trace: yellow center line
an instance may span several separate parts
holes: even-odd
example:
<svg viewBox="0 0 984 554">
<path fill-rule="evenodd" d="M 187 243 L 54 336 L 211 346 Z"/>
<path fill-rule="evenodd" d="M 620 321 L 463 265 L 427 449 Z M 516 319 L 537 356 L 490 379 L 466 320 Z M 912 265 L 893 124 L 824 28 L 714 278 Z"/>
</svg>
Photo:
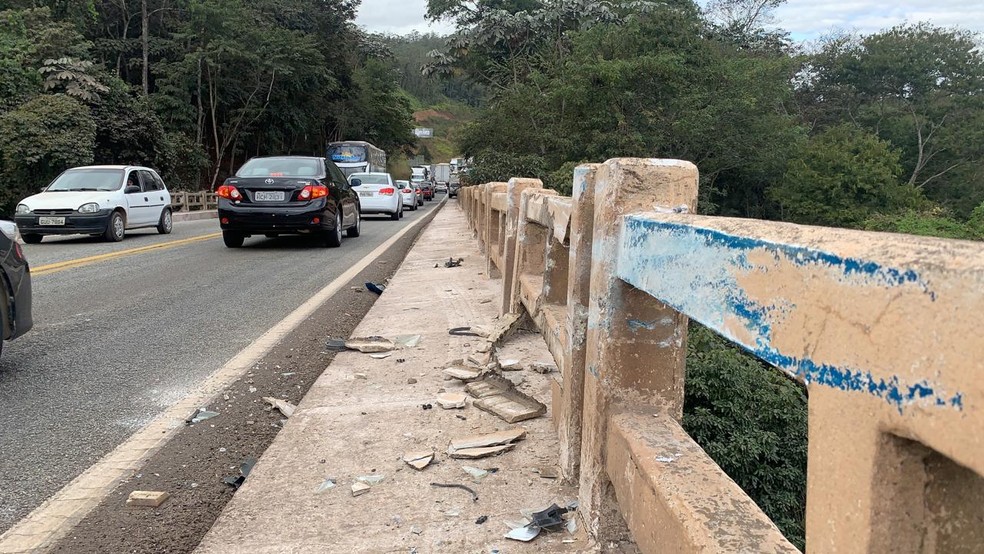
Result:
<svg viewBox="0 0 984 554">
<path fill-rule="evenodd" d="M 162 250 L 219 237 L 222 233 L 212 233 L 204 235 L 124 250 L 50 264 L 33 268 L 31 272 L 33 276 L 59 272 L 71 268 L 89 265 L 103 261 L 129 256 L 153 250 Z"/>
</svg>

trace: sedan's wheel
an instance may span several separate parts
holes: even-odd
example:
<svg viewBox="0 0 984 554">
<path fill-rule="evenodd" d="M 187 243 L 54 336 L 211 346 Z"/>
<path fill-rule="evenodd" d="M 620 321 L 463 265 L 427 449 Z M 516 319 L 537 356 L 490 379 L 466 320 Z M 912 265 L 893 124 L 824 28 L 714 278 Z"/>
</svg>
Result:
<svg viewBox="0 0 984 554">
<path fill-rule="evenodd" d="M 401 220 L 404 216 L 404 210 L 402 204 L 402 202 L 399 209 L 399 217 Z"/>
<path fill-rule="evenodd" d="M 361 214 L 360 210 L 356 209 L 356 221 L 355 225 L 347 230 L 347 236 L 353 238 L 360 236 L 361 232 Z"/>
<path fill-rule="evenodd" d="M 22 238 L 25 243 L 32 244 L 36 244 L 41 243 L 43 239 L 43 235 L 31 233 L 22 234 Z"/>
<path fill-rule="evenodd" d="M 245 237 L 243 234 L 231 231 L 224 231 L 222 232 L 224 244 L 229 248 L 238 248 L 242 247 L 245 239 Z"/>
<path fill-rule="evenodd" d="M 169 208 L 165 208 L 162 213 L 160 220 L 157 226 L 158 234 L 169 234 L 172 232 L 173 224 L 173 218 L 171 210 Z"/>
<path fill-rule="evenodd" d="M 390 214 L 390 218 L 395 221 L 399 220 L 400 216 L 400 212 L 398 207 L 397 210 Z"/>
<path fill-rule="evenodd" d="M 112 213 L 110 220 L 104 235 L 105 240 L 112 242 L 119 242 L 123 240 L 125 233 L 125 224 L 123 216 L 121 212 L 116 211 Z"/>
<path fill-rule="evenodd" d="M 342 219 L 340 207 L 336 214 L 335 228 L 332 230 L 326 233 L 324 241 L 325 246 L 334 248 L 340 246 L 342 241 Z"/>
</svg>

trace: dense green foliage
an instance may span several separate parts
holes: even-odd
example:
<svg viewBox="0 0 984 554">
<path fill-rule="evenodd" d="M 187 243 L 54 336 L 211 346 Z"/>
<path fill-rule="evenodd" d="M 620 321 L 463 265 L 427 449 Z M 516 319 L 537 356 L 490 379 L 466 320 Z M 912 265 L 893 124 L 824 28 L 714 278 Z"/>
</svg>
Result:
<svg viewBox="0 0 984 554">
<path fill-rule="evenodd" d="M 802 388 L 754 358 L 743 355 L 727 341 L 697 324 L 691 324 L 689 337 L 683 425 L 686 430 L 704 449 L 760 506 L 799 548 L 804 549 L 807 445 L 807 412 L 805 395 Z"/>
<path fill-rule="evenodd" d="M 209 188 L 250 156 L 281 153 L 320 154 L 331 139 L 367 139 L 395 153 L 414 145 L 411 99 L 400 88 L 391 50 L 352 25 L 358 0 L 327 2 L 316 0 L 95 0 L 72 2 L 57 0 L 0 0 L 0 207 L 9 210 L 17 198 L 35 190 L 69 165 L 89 163 L 135 163 L 158 167 L 171 187 Z"/>
</svg>

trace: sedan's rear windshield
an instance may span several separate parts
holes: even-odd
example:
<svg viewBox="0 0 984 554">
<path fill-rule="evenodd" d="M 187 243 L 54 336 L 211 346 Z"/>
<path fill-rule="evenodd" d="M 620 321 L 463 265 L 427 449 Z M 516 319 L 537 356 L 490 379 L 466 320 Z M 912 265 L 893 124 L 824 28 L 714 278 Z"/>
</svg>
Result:
<svg viewBox="0 0 984 554">
<path fill-rule="evenodd" d="M 68 191 L 108 191 L 117 190 L 122 186 L 123 169 L 70 169 L 58 176 L 49 186 L 46 190 L 47 192 Z"/>
<path fill-rule="evenodd" d="M 389 184 L 389 177 L 385 174 L 353 174 L 350 178 L 351 180 L 358 179 L 360 180 L 362 184 Z"/>
<path fill-rule="evenodd" d="M 320 159 L 312 158 L 301 158 L 283 157 L 281 158 L 254 158 L 245 163 L 236 174 L 237 177 L 316 177 L 323 173 L 324 164 Z"/>
</svg>

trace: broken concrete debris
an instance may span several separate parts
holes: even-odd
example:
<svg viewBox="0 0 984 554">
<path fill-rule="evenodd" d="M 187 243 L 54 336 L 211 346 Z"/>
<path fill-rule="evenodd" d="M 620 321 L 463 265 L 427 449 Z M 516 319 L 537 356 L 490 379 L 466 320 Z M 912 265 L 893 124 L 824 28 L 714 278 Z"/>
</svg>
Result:
<svg viewBox="0 0 984 554">
<path fill-rule="evenodd" d="M 162 491 L 132 491 L 126 501 L 126 506 L 139 507 L 158 507 L 169 498 L 169 493 Z"/>
<path fill-rule="evenodd" d="M 523 369 L 523 366 L 520 360 L 514 359 L 508 359 L 504 360 L 499 361 L 500 366 L 503 371 L 518 371 Z"/>
<path fill-rule="evenodd" d="M 415 469 L 422 470 L 428 466 L 434 459 L 434 451 L 421 451 L 419 452 L 412 452 L 406 453 L 403 457 L 403 461 Z"/>
<path fill-rule="evenodd" d="M 289 402 L 271 397 L 264 397 L 263 400 L 271 405 L 281 412 L 285 417 L 290 418 L 296 409 L 296 406 Z"/>
<path fill-rule="evenodd" d="M 483 469 L 469 466 L 462 466 L 462 469 L 471 476 L 472 480 L 476 483 L 482 482 L 491 472 Z"/>
<path fill-rule="evenodd" d="M 474 353 L 469 355 L 465 361 L 470 365 L 479 368 L 486 368 L 492 360 L 492 356 L 490 352 L 478 353 Z"/>
<path fill-rule="evenodd" d="M 467 399 L 467 395 L 464 393 L 442 393 L 437 396 L 436 401 L 439 406 L 444 409 L 458 409 L 465 408 Z"/>
<path fill-rule="evenodd" d="M 370 485 L 361 482 L 357 482 L 351 485 L 351 492 L 353 497 L 356 497 L 366 493 L 371 489 Z"/>
<path fill-rule="evenodd" d="M 352 338 L 345 342 L 346 348 L 365 353 L 378 353 L 387 352 L 395 349 L 396 345 L 390 340 L 380 336 L 372 336 L 361 338 Z"/>
<path fill-rule="evenodd" d="M 546 406 L 530 396 L 516 390 L 514 384 L 507 379 L 493 374 L 486 374 L 480 379 L 467 384 L 466 389 L 471 395 L 479 399 L 473 404 L 480 409 L 493 414 L 510 423 L 514 423 L 542 416 L 546 413 Z"/>
<path fill-rule="evenodd" d="M 534 468 L 533 472 L 538 474 L 541 478 L 548 479 L 556 479 L 560 478 L 560 472 L 556 466 L 543 466 L 545 467 Z"/>
<path fill-rule="evenodd" d="M 547 374 L 559 371 L 557 367 L 554 363 L 546 362 L 534 362 L 529 365 L 529 369 L 537 373 L 543 374 Z"/>
<path fill-rule="evenodd" d="M 236 476 L 227 476 L 223 481 L 227 484 L 234 487 L 237 491 L 241 487 L 255 465 L 257 461 L 255 458 L 246 458 L 240 465 L 240 475 Z"/>
<path fill-rule="evenodd" d="M 461 459 L 471 459 L 494 455 L 510 450 L 515 446 L 515 442 L 525 437 L 526 431 L 523 427 L 484 435 L 475 435 L 452 440 L 449 445 L 448 451 L 449 457 Z"/>
<path fill-rule="evenodd" d="M 476 369 L 460 367 L 450 367 L 443 370 L 444 374 L 452 378 L 466 382 L 469 382 L 478 379 L 481 375 L 481 371 Z"/>
</svg>

